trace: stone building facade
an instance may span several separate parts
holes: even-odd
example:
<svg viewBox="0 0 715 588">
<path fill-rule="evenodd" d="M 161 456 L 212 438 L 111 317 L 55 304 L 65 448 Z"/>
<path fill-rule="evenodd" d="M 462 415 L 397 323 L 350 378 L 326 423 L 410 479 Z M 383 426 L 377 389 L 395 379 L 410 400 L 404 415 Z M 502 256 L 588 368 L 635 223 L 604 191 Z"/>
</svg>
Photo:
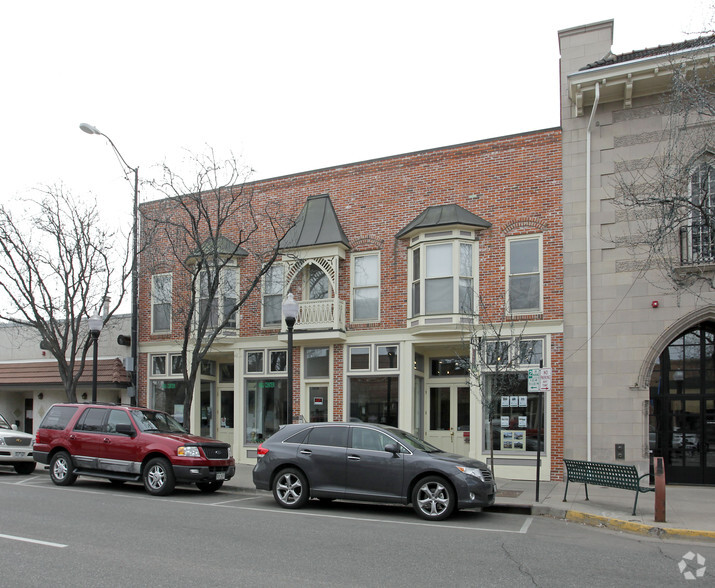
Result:
<svg viewBox="0 0 715 588">
<path fill-rule="evenodd" d="M 713 37 L 619 55 L 612 55 L 613 20 L 563 30 L 559 34 L 561 58 L 561 120 L 563 135 L 564 282 L 565 454 L 569 458 L 636 463 L 647 473 L 652 455 L 664 457 L 669 482 L 715 483 L 715 383 L 712 369 L 715 297 L 712 286 L 676 287 L 665 277 L 695 272 L 705 277 L 713 271 L 712 228 L 699 233 L 693 214 L 666 228 L 665 254 L 658 260 L 632 248 L 637 235 L 655 216 L 644 220 L 644 212 L 622 206 L 624 178 L 635 178 L 632 185 L 646 196 L 654 195 L 653 181 L 671 155 L 673 130 L 671 86 L 675 69 L 703 72 L 715 55 Z M 683 193 L 710 203 L 709 175 L 712 163 L 712 144 L 698 138 L 683 145 Z M 707 115 L 696 122 L 702 138 L 708 136 L 711 120 Z"/>
</svg>

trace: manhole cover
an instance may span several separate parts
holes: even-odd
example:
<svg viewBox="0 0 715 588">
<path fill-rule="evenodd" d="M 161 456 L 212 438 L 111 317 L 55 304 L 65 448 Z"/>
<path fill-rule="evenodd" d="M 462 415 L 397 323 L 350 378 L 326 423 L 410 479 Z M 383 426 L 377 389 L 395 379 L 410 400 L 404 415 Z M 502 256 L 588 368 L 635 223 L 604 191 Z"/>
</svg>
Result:
<svg viewBox="0 0 715 588">
<path fill-rule="evenodd" d="M 498 490 L 497 495 L 498 497 L 513 498 L 519 497 L 522 493 L 524 491 L 518 490 Z"/>
</svg>

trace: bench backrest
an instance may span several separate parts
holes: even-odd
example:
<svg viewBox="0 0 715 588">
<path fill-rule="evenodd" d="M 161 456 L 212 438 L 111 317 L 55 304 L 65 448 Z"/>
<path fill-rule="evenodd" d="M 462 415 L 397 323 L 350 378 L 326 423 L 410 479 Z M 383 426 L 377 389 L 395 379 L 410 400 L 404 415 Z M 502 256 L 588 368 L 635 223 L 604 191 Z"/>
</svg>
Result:
<svg viewBox="0 0 715 588">
<path fill-rule="evenodd" d="M 600 484 L 618 488 L 633 489 L 638 488 L 639 484 L 639 475 L 636 466 L 632 465 L 614 464 L 573 460 L 564 460 L 567 470 L 567 476 L 570 481 L 592 484 Z"/>
</svg>

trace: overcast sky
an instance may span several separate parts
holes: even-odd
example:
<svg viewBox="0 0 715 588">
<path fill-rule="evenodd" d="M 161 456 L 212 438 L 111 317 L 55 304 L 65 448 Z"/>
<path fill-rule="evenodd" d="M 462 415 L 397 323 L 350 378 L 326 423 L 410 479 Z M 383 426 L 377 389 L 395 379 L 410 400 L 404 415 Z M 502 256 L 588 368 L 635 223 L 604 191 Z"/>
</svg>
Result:
<svg viewBox="0 0 715 588">
<path fill-rule="evenodd" d="M 27 193 L 35 186 L 63 182 L 75 195 L 94 194 L 115 219 L 131 213 L 131 187 L 124 181 L 119 164 L 104 139 L 80 132 L 78 124 L 88 121 L 110 136 L 130 165 L 138 166 L 143 177 L 159 162 L 176 162 L 183 149 L 200 152 L 208 144 L 221 153 L 232 151 L 255 169 L 255 179 L 550 127 L 558 126 L 558 30 L 611 18 L 615 19 L 614 52 L 619 53 L 682 40 L 709 25 L 712 0 L 600 0 L 592 3 L 514 0 L 510 2 L 460 1 L 231 1 L 15 1 L 0 2 L 0 50 L 2 138 L 0 146 L 0 203 Z"/>
</svg>

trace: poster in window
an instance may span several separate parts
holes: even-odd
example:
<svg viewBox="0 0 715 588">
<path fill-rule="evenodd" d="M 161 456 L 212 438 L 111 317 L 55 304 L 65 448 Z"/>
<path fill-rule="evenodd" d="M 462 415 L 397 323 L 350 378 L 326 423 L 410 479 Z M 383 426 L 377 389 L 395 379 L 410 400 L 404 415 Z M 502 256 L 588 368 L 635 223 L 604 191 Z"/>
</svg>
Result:
<svg viewBox="0 0 715 588">
<path fill-rule="evenodd" d="M 527 407 L 527 396 L 519 396 L 519 407 Z"/>
<path fill-rule="evenodd" d="M 501 416 L 501 427 L 504 428 L 508 428 L 509 426 L 509 416 Z"/>
<path fill-rule="evenodd" d="M 524 430 L 527 426 L 527 416 L 519 416 L 518 419 L 518 427 L 520 428 L 524 428 Z"/>
<path fill-rule="evenodd" d="M 513 442 L 513 451 L 523 451 L 525 448 L 525 431 L 514 431 Z"/>
<path fill-rule="evenodd" d="M 517 396 L 510 396 L 510 406 L 513 407 L 518 407 L 519 403 L 519 397 Z"/>
<path fill-rule="evenodd" d="M 501 399 L 501 404 L 502 408 L 505 408 L 510 406 L 510 397 L 508 396 L 502 396 Z"/>
<path fill-rule="evenodd" d="M 502 450 L 506 450 L 509 451 L 513 450 L 513 436 L 514 432 L 510 431 L 501 431 L 501 446 Z"/>
</svg>

